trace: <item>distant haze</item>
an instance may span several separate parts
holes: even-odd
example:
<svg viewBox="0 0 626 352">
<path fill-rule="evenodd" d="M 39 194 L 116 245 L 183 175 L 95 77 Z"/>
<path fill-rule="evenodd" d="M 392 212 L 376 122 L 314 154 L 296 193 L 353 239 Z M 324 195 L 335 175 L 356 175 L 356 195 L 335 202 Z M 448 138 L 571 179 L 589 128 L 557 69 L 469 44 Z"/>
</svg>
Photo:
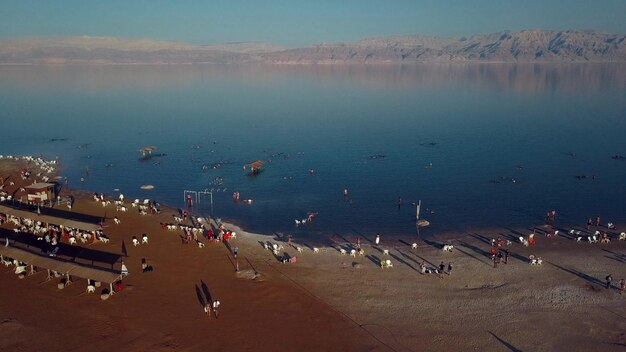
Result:
<svg viewBox="0 0 626 352">
<path fill-rule="evenodd" d="M 108 37 L 36 37 L 0 41 L 0 64 L 185 64 L 218 63 L 236 64 L 249 63 L 293 64 L 388 64 L 429 62 L 626 62 L 626 35 L 605 33 L 596 31 L 567 31 L 526 30 L 517 32 L 503 31 L 494 33 L 464 37 L 393 36 L 365 39 L 354 42 L 321 44 L 308 47 L 289 49 L 273 44 L 260 42 L 223 44 L 219 45 L 196 45 L 190 43 Z"/>
<path fill-rule="evenodd" d="M 229 42 L 270 42 L 291 48 L 308 46 L 324 42 L 352 42 L 363 38 L 394 35 L 420 34 L 432 36 L 458 37 L 509 30 L 514 31 L 535 28 L 555 30 L 580 30 L 593 29 L 610 33 L 626 33 L 626 0 L 500 0 L 394 0 L 390 1 L 370 0 L 278 0 L 268 1 L 246 0 L 183 1 L 147 0 L 124 1 L 120 0 L 98 1 L 70 0 L 57 1 L 41 0 L 0 1 L 0 38 L 12 38 L 30 36 L 83 36 L 146 38 L 168 41 L 179 41 L 197 44 L 215 44 Z"/>
</svg>

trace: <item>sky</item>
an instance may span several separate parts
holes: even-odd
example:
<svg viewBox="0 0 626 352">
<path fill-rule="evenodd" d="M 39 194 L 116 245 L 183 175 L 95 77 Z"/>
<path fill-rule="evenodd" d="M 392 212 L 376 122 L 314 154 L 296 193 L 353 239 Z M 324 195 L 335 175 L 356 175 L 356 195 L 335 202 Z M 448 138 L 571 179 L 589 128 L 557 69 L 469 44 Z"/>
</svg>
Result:
<svg viewBox="0 0 626 352">
<path fill-rule="evenodd" d="M 347 42 L 378 36 L 413 34 L 457 37 L 508 30 L 537 29 L 593 29 L 613 33 L 626 34 L 626 0 L 333 0 L 98 0 L 0 0 L 0 37 L 7 38 L 34 36 L 70 36 L 79 35 L 145 38 L 207 44 L 254 41 L 269 42 L 290 47 L 306 46 L 318 43 Z"/>
</svg>

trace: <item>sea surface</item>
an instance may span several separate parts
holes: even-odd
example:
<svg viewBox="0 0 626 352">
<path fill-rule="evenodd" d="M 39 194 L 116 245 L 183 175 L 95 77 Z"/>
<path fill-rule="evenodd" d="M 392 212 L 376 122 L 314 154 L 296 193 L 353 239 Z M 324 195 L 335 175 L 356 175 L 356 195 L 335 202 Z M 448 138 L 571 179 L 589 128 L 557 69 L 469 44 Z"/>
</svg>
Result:
<svg viewBox="0 0 626 352">
<path fill-rule="evenodd" d="M 422 64 L 406 66 L 236 66 L 232 65 L 124 66 L 0 66 L 0 154 L 40 155 L 61 160 L 69 186 L 116 196 L 119 190 L 129 199 L 148 198 L 185 208 L 185 191 L 212 191 L 212 205 L 208 194 L 200 194 L 194 212 L 235 220 L 248 229 L 264 233 L 281 233 L 304 237 L 365 235 L 415 235 L 416 208 L 412 204 L 421 200 L 421 215 L 432 224 L 421 230 L 422 235 L 497 226 L 506 227 L 540 225 L 548 210 L 555 210 L 561 223 L 584 224 L 589 217 L 601 216 L 603 221 L 626 222 L 626 161 L 615 156 L 626 156 L 626 65 L 614 64 L 476 64 L 472 65 Z M 242 165 L 257 160 L 265 161 L 264 171 L 254 177 L 245 174 Z M 156 146 L 152 159 L 140 161 L 140 147 Z M 312 224 L 296 226 L 294 219 L 302 219 L 315 212 Z M 234 190 L 253 204 L 234 203 L 232 197 Z M 140 190 L 140 185 L 154 185 L 154 190 Z"/>
</svg>

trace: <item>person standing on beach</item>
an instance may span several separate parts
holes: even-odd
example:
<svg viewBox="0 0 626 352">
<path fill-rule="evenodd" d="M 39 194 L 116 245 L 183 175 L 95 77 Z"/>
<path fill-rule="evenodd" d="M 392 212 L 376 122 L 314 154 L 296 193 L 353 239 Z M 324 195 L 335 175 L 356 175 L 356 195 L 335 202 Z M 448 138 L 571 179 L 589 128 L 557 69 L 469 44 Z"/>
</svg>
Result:
<svg viewBox="0 0 626 352">
<path fill-rule="evenodd" d="M 452 271 L 452 264 L 450 261 L 448 264 L 447 270 L 447 274 L 450 275 Z"/>
<path fill-rule="evenodd" d="M 420 272 L 423 274 L 427 273 L 426 272 L 427 266 L 426 268 L 426 263 L 427 262 L 423 261 L 419 264 L 420 268 Z"/>
<path fill-rule="evenodd" d="M 233 255 L 236 260 L 238 252 L 238 247 L 236 246 L 234 246 L 233 249 Z"/>
<path fill-rule="evenodd" d="M 443 261 L 442 260 L 439 266 L 439 272 L 440 278 L 443 278 L 443 274 L 445 271 L 445 265 Z"/>
<path fill-rule="evenodd" d="M 599 227 L 600 225 L 600 216 L 597 216 L 596 219 L 596 226 Z"/>
<path fill-rule="evenodd" d="M 375 239 L 375 244 L 378 245 L 379 245 L 380 241 L 380 235 L 378 232 Z"/>
<path fill-rule="evenodd" d="M 612 280 L 612 275 L 610 274 L 605 278 L 606 282 L 606 287 L 604 288 L 608 289 L 610 288 Z"/>
<path fill-rule="evenodd" d="M 587 222 L 587 230 L 589 230 L 591 225 L 592 225 L 592 220 L 590 217 Z"/>
<path fill-rule="evenodd" d="M 213 310 L 215 314 L 215 317 L 218 318 L 219 311 L 219 307 L 221 303 L 220 302 L 219 300 L 215 300 L 213 303 Z"/>
<path fill-rule="evenodd" d="M 619 294 L 621 295 L 624 291 L 626 288 L 626 281 L 623 277 L 619 282 Z"/>
<path fill-rule="evenodd" d="M 492 254 L 493 266 L 495 268 L 497 268 L 497 256 L 496 254 Z"/>
<path fill-rule="evenodd" d="M 359 251 L 361 248 L 361 244 L 360 237 L 357 237 L 356 246 Z"/>
<path fill-rule="evenodd" d="M 206 315 L 210 318 L 211 316 L 211 305 L 208 301 L 204 306 L 204 311 Z"/>
<path fill-rule="evenodd" d="M 504 251 L 504 264 L 507 264 L 508 263 L 509 251 L 510 250 L 506 249 Z"/>
</svg>

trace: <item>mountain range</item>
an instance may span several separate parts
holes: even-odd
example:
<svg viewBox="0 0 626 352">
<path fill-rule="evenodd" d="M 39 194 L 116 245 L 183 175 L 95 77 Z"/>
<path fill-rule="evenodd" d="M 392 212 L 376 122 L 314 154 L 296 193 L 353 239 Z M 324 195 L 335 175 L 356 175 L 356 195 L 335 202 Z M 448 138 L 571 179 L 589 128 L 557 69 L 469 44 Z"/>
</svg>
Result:
<svg viewBox="0 0 626 352">
<path fill-rule="evenodd" d="M 597 31 L 581 31 L 523 30 L 474 35 L 469 37 L 453 38 L 413 35 L 372 38 L 349 43 L 320 44 L 308 47 L 287 49 L 277 45 L 257 42 L 247 43 L 228 43 L 217 45 L 200 45 L 178 42 L 106 37 L 37 37 L 0 40 L 0 64 L 174 64 L 219 63 L 239 64 L 245 63 L 300 64 L 359 64 L 437 62 L 626 62 L 626 34 L 609 34 Z"/>
</svg>

